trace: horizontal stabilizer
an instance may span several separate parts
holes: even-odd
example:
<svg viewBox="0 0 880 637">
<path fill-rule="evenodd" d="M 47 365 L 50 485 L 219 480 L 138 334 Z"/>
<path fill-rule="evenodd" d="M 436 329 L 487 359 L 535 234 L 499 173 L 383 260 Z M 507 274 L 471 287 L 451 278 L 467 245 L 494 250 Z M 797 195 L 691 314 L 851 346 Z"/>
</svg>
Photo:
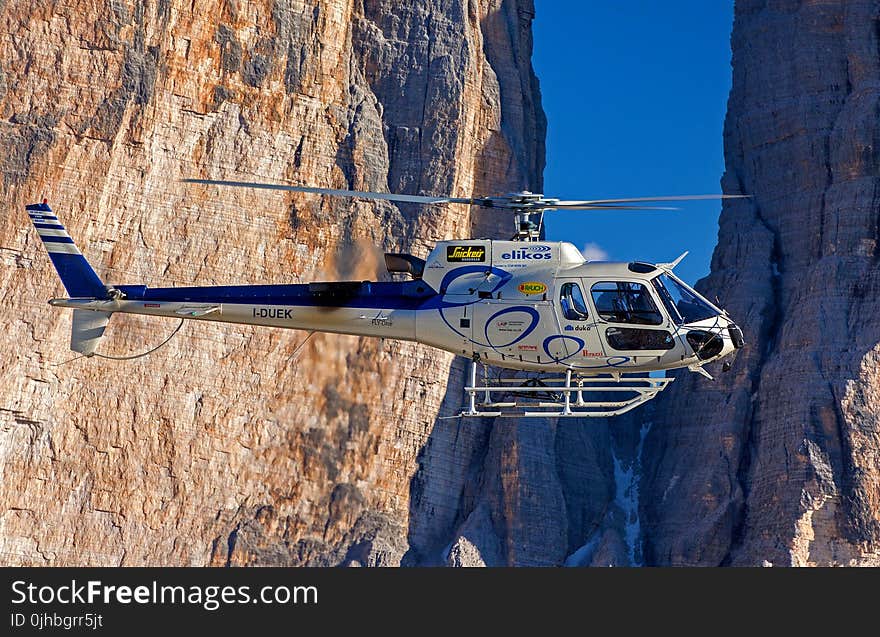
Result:
<svg viewBox="0 0 880 637">
<path fill-rule="evenodd" d="M 180 316 L 191 317 L 200 317 L 215 313 L 220 311 L 220 306 L 216 305 L 188 305 L 180 308 L 174 313 Z"/>
</svg>

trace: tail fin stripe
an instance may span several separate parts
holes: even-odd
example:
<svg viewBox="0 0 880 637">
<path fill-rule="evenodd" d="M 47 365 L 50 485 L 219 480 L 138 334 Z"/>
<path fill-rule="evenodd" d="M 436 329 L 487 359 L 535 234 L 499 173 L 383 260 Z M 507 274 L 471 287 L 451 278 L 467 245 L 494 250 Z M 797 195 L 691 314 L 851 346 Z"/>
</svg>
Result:
<svg viewBox="0 0 880 637">
<path fill-rule="evenodd" d="M 82 255 L 81 251 L 73 244 L 68 244 L 48 243 L 44 245 L 49 253 L 58 253 L 74 255 Z M 83 294 L 83 296 L 87 296 L 89 294 Z M 68 284 L 65 281 L 65 286 Z"/>
<path fill-rule="evenodd" d="M 70 296 L 82 298 L 106 298 L 107 289 L 74 243 L 67 231 L 46 203 L 26 205 L 26 210 L 38 233 L 44 247 L 49 254 L 50 259 Z M 74 336 L 78 332 L 75 325 Z"/>
</svg>

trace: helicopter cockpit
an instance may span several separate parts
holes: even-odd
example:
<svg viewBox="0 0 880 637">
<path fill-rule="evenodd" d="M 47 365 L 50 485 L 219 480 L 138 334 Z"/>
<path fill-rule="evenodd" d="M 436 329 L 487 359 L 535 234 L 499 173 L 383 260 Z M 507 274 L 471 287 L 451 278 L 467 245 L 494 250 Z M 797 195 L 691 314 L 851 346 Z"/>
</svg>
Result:
<svg viewBox="0 0 880 637">
<path fill-rule="evenodd" d="M 647 325 L 660 325 L 663 321 L 663 317 L 654 303 L 646 286 L 641 283 L 625 281 L 601 281 L 592 286 L 593 299 L 600 317 L 606 321 Z"/>
<path fill-rule="evenodd" d="M 604 351 L 607 356 L 630 356 L 629 363 L 636 365 L 638 360 L 650 360 L 655 367 L 668 362 L 676 364 L 693 356 L 699 365 L 743 347 L 742 332 L 724 312 L 674 275 L 671 271 L 675 264 L 590 262 L 575 268 L 560 270 L 557 274 L 559 319 L 561 330 L 576 333 L 577 338 L 584 341 L 588 352 Z"/>
</svg>

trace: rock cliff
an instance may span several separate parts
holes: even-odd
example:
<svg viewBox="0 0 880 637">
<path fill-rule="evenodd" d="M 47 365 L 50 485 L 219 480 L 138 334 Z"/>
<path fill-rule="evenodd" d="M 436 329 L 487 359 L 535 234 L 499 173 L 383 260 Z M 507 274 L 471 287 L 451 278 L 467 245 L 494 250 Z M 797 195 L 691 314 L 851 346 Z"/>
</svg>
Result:
<svg viewBox="0 0 880 637">
<path fill-rule="evenodd" d="M 725 190 L 752 193 L 753 200 L 725 203 L 711 275 L 700 284 L 742 324 L 749 345 L 715 383 L 685 373 L 652 405 L 610 422 L 463 421 L 441 419 L 459 409 L 464 362 L 426 347 L 348 337 L 315 336 L 298 352 L 304 333 L 191 323 L 164 350 L 136 361 L 68 360 L 69 315 L 44 304 L 61 288 L 23 211 L 24 204 L 46 195 L 104 279 L 115 283 L 211 284 L 381 277 L 380 251 L 411 248 L 422 256 L 438 238 L 509 233 L 503 221 L 476 210 L 404 206 L 183 186 L 180 177 L 237 177 L 417 193 L 486 193 L 541 186 L 545 119 L 530 63 L 532 0 L 279 0 L 180 2 L 53 3 L 14 1 L 0 3 L 0 182 L 7 211 L 0 219 L 2 318 L 0 373 L 0 563 L 44 565 L 373 565 L 880 564 L 880 252 L 877 204 L 880 95 L 879 9 L 875 1 L 806 2 L 738 0 L 732 44 L 734 77 L 725 132 Z M 103 343 L 108 354 L 142 351 L 170 333 L 173 324 L 116 316 Z"/>
<path fill-rule="evenodd" d="M 3 298 L 0 372 L 0 563 L 41 565 L 380 564 L 436 562 L 458 526 L 463 538 L 448 559 L 472 563 L 466 541 L 485 547 L 488 560 L 506 561 L 508 552 L 496 539 L 474 536 L 467 529 L 484 530 L 485 507 L 463 526 L 454 513 L 471 465 L 489 430 L 479 425 L 443 433 L 456 439 L 424 486 L 423 457 L 437 452 L 436 415 L 457 409 L 459 369 L 448 355 L 424 346 L 316 335 L 295 358 L 304 333 L 191 323 L 163 351 L 131 362 L 67 360 L 70 316 L 45 305 L 62 290 L 22 208 L 45 195 L 104 279 L 115 283 L 213 284 L 380 277 L 380 250 L 412 249 L 423 256 L 436 239 L 500 232 L 499 220 L 465 209 L 421 208 L 184 186 L 182 177 L 240 177 L 414 193 L 482 193 L 541 187 L 545 124 L 531 63 L 532 0 L 280 0 L 181 2 L 0 2 L 0 176 L 6 213 L 0 217 L 0 288 Z M 159 341 L 174 325 L 116 316 L 104 340 L 105 354 L 138 352 Z"/>
<path fill-rule="evenodd" d="M 732 40 L 733 82 L 725 128 L 726 191 L 752 193 L 753 200 L 725 202 L 711 273 L 700 286 L 715 295 L 744 327 L 748 344 L 728 374 L 719 373 L 715 384 L 684 373 L 658 403 L 642 456 L 641 517 L 646 561 L 657 564 L 808 565 L 880 564 L 880 238 L 878 209 L 880 178 L 880 34 L 880 5 L 873 1 L 816 2 L 737 0 Z"/>
</svg>

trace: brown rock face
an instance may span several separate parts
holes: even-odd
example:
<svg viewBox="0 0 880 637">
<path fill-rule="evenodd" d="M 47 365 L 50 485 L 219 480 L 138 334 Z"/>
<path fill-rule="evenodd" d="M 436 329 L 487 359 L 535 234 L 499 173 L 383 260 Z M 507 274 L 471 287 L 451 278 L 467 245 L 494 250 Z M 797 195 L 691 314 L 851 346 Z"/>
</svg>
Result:
<svg viewBox="0 0 880 637">
<path fill-rule="evenodd" d="M 725 131 L 726 191 L 751 193 L 753 200 L 725 203 L 710 276 L 702 282 L 743 326 L 748 344 L 731 371 L 711 383 L 684 373 L 658 402 L 644 452 L 641 485 L 641 521 L 647 562 L 656 564 L 815 565 L 880 564 L 880 232 L 878 228 L 878 187 L 880 183 L 880 71 L 877 2 L 856 0 L 818 3 L 737 0 L 733 39 L 733 83 Z"/>
<path fill-rule="evenodd" d="M 880 236 L 877 208 L 880 167 L 880 64 L 876 2 L 736 2 L 734 77 L 726 129 L 726 190 L 749 192 L 754 199 L 725 204 L 711 275 L 701 283 L 741 323 L 748 343 L 731 371 L 712 383 L 684 372 L 655 404 L 610 422 L 444 420 L 459 409 L 465 362 L 424 346 L 317 335 L 295 356 L 305 333 L 193 323 L 155 355 L 132 361 L 66 360 L 71 316 L 44 303 L 62 289 L 22 208 L 45 194 L 103 278 L 112 283 L 217 284 L 381 277 L 381 250 L 410 250 L 423 256 L 438 238 L 510 234 L 506 221 L 475 210 L 402 206 L 185 186 L 180 177 L 235 177 L 416 193 L 480 194 L 542 186 L 544 120 L 530 63 L 532 0 L 309 0 L 181 3 L 158 3 L 0 2 L 0 185 L 8 212 L 0 218 L 2 321 L 0 372 L 0 563 L 65 565 L 338 564 L 387 565 L 880 564 Z M 144 351 L 174 329 L 172 324 L 120 316 L 112 320 L 102 351 L 113 354 Z"/>
<path fill-rule="evenodd" d="M 542 186 L 544 119 L 530 62 L 532 0 L 314 1 L 190 2 L 0 2 L 0 176 L 6 213 L 0 217 L 2 320 L 0 371 L 0 564 L 340 564 L 558 562 L 565 553 L 565 531 L 543 514 L 564 508 L 560 491 L 548 505 L 526 481 L 554 468 L 540 450 L 552 444 L 552 429 L 492 429 L 484 424 L 434 420 L 459 408 L 461 364 L 426 346 L 316 335 L 297 358 L 292 357 L 305 333 L 190 323 L 164 350 L 135 361 L 76 360 L 65 364 L 71 316 L 44 303 L 62 290 L 22 206 L 45 195 L 97 270 L 109 283 L 225 284 L 380 277 L 380 251 L 410 249 L 423 256 L 436 239 L 507 232 L 506 221 L 463 209 L 434 209 L 184 186 L 179 178 L 225 176 L 415 193 L 487 193 Z M 140 352 L 162 339 L 174 325 L 117 315 L 104 340 L 104 353 Z M 550 556 L 534 541 L 546 532 L 563 536 Z M 519 528 L 526 513 L 544 518 L 543 527 Z M 492 485 L 492 501 L 480 496 L 483 482 Z"/>
</svg>

